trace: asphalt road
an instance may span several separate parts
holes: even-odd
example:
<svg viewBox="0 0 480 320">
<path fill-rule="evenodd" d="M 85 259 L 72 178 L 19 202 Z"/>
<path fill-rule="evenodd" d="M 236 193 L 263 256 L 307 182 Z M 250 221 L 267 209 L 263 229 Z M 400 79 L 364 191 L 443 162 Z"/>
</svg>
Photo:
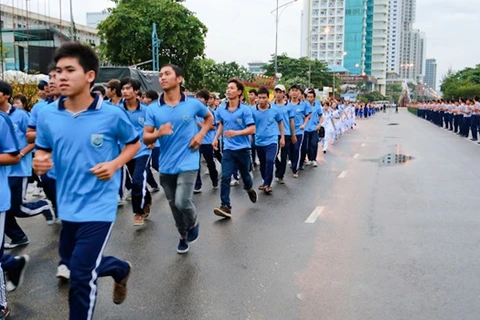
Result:
<svg viewBox="0 0 480 320">
<path fill-rule="evenodd" d="M 320 166 L 301 171 L 299 180 L 288 176 L 286 185 L 273 185 L 273 196 L 260 195 L 258 203 L 253 205 L 240 187 L 232 188 L 233 219 L 221 221 L 211 210 L 219 204 L 219 190 L 211 190 L 208 176 L 204 176 L 204 192 L 195 196 L 200 222 L 200 238 L 187 255 L 180 256 L 176 252 L 178 237 L 170 211 L 162 193 L 156 194 L 152 215 L 144 227 L 133 227 L 133 218 L 129 205 L 121 210 L 105 253 L 132 261 L 134 268 L 129 284 L 129 296 L 124 304 L 117 306 L 111 302 L 113 279 L 100 279 L 95 319 L 203 319 L 207 320 L 240 319 L 313 319 L 479 319 L 480 271 L 478 189 L 480 185 L 479 146 L 417 118 L 402 110 L 398 115 L 389 110 L 368 120 L 359 120 L 355 130 L 348 132 L 327 155 L 319 155 Z M 47 227 L 42 216 L 20 221 L 32 242 L 24 248 L 12 251 L 16 254 L 28 253 L 31 258 L 24 285 L 8 296 L 13 319 L 68 319 L 68 285 L 55 279 L 60 224 Z M 395 164 L 395 154 L 411 156 L 412 160 L 402 164 Z M 260 184 L 259 173 L 255 171 L 255 186 Z"/>
</svg>

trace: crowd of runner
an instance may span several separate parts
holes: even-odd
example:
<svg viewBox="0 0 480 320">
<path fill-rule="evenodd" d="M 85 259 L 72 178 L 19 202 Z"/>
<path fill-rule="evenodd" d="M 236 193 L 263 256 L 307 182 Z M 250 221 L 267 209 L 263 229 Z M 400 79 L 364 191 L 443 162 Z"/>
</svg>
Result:
<svg viewBox="0 0 480 320">
<path fill-rule="evenodd" d="M 463 137 L 468 138 L 472 141 L 478 141 L 478 135 L 480 128 L 480 105 L 479 98 L 477 97 L 471 99 L 445 100 L 426 102 L 414 103 L 408 106 L 417 110 L 416 112 L 418 116 L 450 131 L 452 131 Z"/>
<path fill-rule="evenodd" d="M 88 46 L 71 41 L 57 50 L 48 80 L 39 83 L 40 100 L 28 113 L 26 99 L 22 94 L 14 96 L 9 83 L 0 80 L 0 190 L 2 197 L 0 204 L 0 229 L 11 241 L 1 245 L 1 267 L 7 278 L 0 277 L 0 320 L 9 314 L 5 291 L 13 291 L 21 285 L 29 255 L 13 256 L 2 251 L 28 244 L 30 240 L 15 219 L 43 214 L 48 224 L 53 224 L 58 219 L 62 224 L 59 246 L 58 278 L 70 281 L 69 303 L 71 319 L 91 319 L 96 301 L 98 277 L 111 276 L 114 280 L 113 302 L 120 305 L 127 296 L 127 282 L 132 269 L 130 262 L 103 254 L 115 220 L 118 206 L 131 201 L 134 226 L 142 226 L 151 213 L 152 193 L 161 190 L 151 170 L 159 172 L 159 181 L 172 212 L 180 238 L 176 251 L 181 254 L 187 253 L 200 234 L 193 194 L 202 192 L 201 155 L 205 161 L 212 188 L 220 188 L 220 205 L 212 210 L 214 214 L 223 218 L 231 218 L 233 213 L 229 188 L 240 184 L 240 176 L 249 200 L 253 203 L 258 201 L 257 189 L 270 196 L 273 192 L 273 180 L 285 185 L 287 175 L 297 179 L 306 166 L 317 167 L 318 146 L 326 154 L 330 145 L 336 143 L 345 132 L 354 128 L 357 119 L 373 116 L 377 110 L 372 105 L 332 100 L 320 102 L 314 90 L 294 85 L 287 89 L 282 85 L 275 85 L 273 101 L 267 88 L 251 89 L 245 99 L 243 82 L 231 78 L 227 84 L 226 96 L 223 100 L 205 89 L 191 95 L 182 89 L 183 73 L 179 67 L 172 65 L 163 66 L 158 77 L 163 94 L 151 90 L 141 93 L 140 83 L 133 78 L 113 79 L 99 87 L 93 87 L 99 64 L 98 57 Z M 39 196 L 41 187 L 47 199 L 26 202 L 26 191 L 29 180 L 34 187 L 32 195 Z M 253 171 L 260 171 L 262 182 L 257 188 L 253 184 Z"/>
</svg>

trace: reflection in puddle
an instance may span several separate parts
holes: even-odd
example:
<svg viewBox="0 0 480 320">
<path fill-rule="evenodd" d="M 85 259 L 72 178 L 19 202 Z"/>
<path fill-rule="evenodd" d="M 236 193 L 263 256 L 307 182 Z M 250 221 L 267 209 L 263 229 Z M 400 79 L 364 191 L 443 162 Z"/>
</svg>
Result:
<svg viewBox="0 0 480 320">
<path fill-rule="evenodd" d="M 393 154 L 388 154 L 381 158 L 380 159 L 380 165 L 383 166 L 403 165 L 408 163 L 409 162 L 414 159 L 412 156 L 409 156 L 401 154 L 395 154 L 391 153 Z"/>
<path fill-rule="evenodd" d="M 390 153 L 378 159 L 364 159 L 361 161 L 366 162 L 372 162 L 377 163 L 381 166 L 389 166 L 404 165 L 408 163 L 412 160 L 414 159 L 414 157 L 402 154 L 400 154 Z"/>
</svg>

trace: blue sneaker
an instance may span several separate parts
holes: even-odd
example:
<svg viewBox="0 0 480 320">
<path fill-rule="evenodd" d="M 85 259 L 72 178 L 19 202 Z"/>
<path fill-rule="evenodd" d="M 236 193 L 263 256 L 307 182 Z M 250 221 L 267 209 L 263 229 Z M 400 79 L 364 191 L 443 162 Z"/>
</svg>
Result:
<svg viewBox="0 0 480 320">
<path fill-rule="evenodd" d="M 196 226 L 192 227 L 188 230 L 187 237 L 187 242 L 188 244 L 192 244 L 196 242 L 198 238 L 199 234 L 199 222 L 197 222 Z"/>
<path fill-rule="evenodd" d="M 184 254 L 188 252 L 189 251 L 189 247 L 186 240 L 187 239 L 181 238 L 177 248 L 177 253 L 182 254 Z"/>
</svg>

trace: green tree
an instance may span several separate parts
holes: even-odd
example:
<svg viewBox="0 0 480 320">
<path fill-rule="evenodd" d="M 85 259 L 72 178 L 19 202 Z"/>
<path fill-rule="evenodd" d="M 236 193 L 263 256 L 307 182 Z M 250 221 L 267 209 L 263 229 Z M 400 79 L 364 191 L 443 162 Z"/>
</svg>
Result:
<svg viewBox="0 0 480 320">
<path fill-rule="evenodd" d="M 114 64 L 125 65 L 131 65 L 152 59 L 151 47 L 152 24 L 157 23 L 157 32 L 162 41 L 159 52 L 160 58 L 160 64 L 171 63 L 179 65 L 188 75 L 189 69 L 195 58 L 203 56 L 207 29 L 205 25 L 190 11 L 181 4 L 182 0 L 112 0 L 117 6 L 109 10 L 112 14 L 98 26 L 99 34 L 102 40 L 101 51 L 101 57 Z"/>
<path fill-rule="evenodd" d="M 205 88 L 213 92 L 218 92 L 223 94 L 225 92 L 227 85 L 227 81 L 231 78 L 238 78 L 242 80 L 250 80 L 253 76 L 246 68 L 235 62 L 228 62 L 216 63 L 214 60 L 206 58 L 197 58 L 192 62 L 190 75 L 186 80 L 187 88 L 192 91 L 195 91 L 202 88 Z"/>
<path fill-rule="evenodd" d="M 480 64 L 472 68 L 468 68 L 454 73 L 450 70 L 444 78 L 441 85 L 441 89 L 443 93 L 443 95 L 446 99 L 459 98 L 463 97 L 466 98 L 471 98 L 475 96 L 480 95 Z"/>
<path fill-rule="evenodd" d="M 306 80 L 308 85 L 309 72 L 311 69 L 311 83 L 316 88 L 321 88 L 325 86 L 331 87 L 333 84 L 333 75 L 328 72 L 328 67 L 325 62 L 318 60 L 313 60 L 309 61 L 308 58 L 304 57 L 297 59 L 289 57 L 284 54 L 277 57 L 278 72 L 282 74 L 282 81 L 289 81 L 292 79 L 297 78 Z M 274 55 L 272 58 L 264 68 L 266 71 L 264 75 L 274 77 L 275 75 L 275 70 Z M 339 84 L 338 80 L 336 84 Z"/>
<path fill-rule="evenodd" d="M 387 84 L 386 87 L 386 95 L 387 97 L 391 97 L 393 101 L 397 102 L 399 99 L 402 93 L 403 89 L 402 84 L 398 83 L 393 83 L 391 84 Z"/>
</svg>

